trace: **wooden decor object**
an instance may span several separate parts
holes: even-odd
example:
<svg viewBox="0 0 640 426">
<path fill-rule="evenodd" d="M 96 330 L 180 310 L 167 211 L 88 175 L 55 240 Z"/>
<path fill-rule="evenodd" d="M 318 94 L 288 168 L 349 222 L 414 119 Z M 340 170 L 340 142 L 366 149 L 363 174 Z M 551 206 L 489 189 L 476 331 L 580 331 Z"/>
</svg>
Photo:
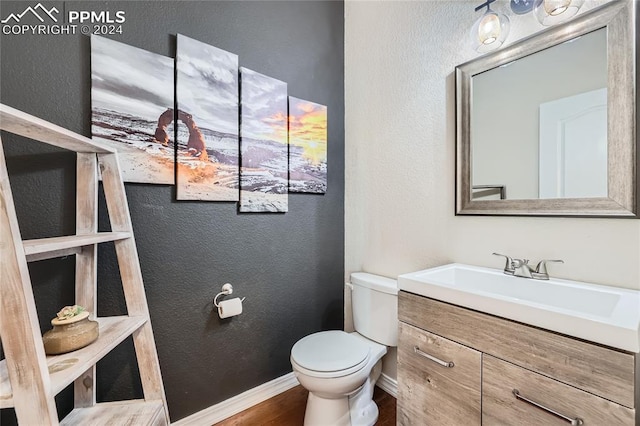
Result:
<svg viewBox="0 0 640 426">
<path fill-rule="evenodd" d="M 111 148 L 0 103 L 0 129 L 77 152 L 76 235 L 23 241 L 20 234 L 1 139 L 0 144 L 0 245 L 2 252 L 0 259 L 0 336 L 6 359 L 0 361 L 0 408 L 14 407 L 19 424 L 59 424 L 54 396 L 74 382 L 74 409 L 60 424 L 112 425 L 116 424 L 167 425 L 170 421 L 131 222 L 117 155 Z M 27 262 L 76 254 L 76 302 L 91 312 L 96 312 L 97 260 L 97 244 L 114 240 L 128 312 L 126 316 L 92 318 L 98 323 L 99 336 L 95 342 L 75 351 L 59 355 L 46 356 L 40 329 Z M 95 389 L 95 364 L 129 336 L 133 337 L 145 400 L 97 403 Z M 97 233 L 98 166 L 102 172 L 102 179 L 112 232 Z"/>
<path fill-rule="evenodd" d="M 98 323 L 89 319 L 90 312 L 84 311 L 75 317 L 64 319 L 54 318 L 51 322 L 53 329 L 43 334 L 43 341 L 45 348 L 45 354 L 50 355 L 61 354 L 77 350 L 90 344 L 98 338 L 99 334 L 99 330 Z"/>
</svg>

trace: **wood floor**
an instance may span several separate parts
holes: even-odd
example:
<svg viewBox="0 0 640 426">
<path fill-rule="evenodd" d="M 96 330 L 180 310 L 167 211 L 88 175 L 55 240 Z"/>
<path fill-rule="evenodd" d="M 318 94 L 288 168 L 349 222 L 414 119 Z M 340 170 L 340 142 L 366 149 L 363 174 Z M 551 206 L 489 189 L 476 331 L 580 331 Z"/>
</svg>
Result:
<svg viewBox="0 0 640 426">
<path fill-rule="evenodd" d="M 260 426 L 264 425 L 281 426 L 302 426 L 308 392 L 301 386 L 297 386 L 287 391 L 223 421 L 214 426 Z M 374 399 L 379 408 L 380 412 L 376 426 L 396 426 L 396 399 L 376 386 L 374 394 Z"/>
</svg>

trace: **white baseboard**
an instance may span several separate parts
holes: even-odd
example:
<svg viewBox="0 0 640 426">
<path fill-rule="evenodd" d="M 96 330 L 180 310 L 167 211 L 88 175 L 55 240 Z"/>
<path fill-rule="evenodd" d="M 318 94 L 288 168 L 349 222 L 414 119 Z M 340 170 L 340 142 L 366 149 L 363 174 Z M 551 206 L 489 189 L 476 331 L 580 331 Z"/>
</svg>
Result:
<svg viewBox="0 0 640 426">
<path fill-rule="evenodd" d="M 290 373 L 251 389 L 243 393 L 214 405 L 171 424 L 175 426 L 209 426 L 215 424 L 279 394 L 284 392 L 298 385 L 299 383 L 293 372 Z"/>
<path fill-rule="evenodd" d="M 397 398 L 398 388 L 397 380 L 390 377 L 386 374 L 382 373 L 380 377 L 376 383 L 376 385 L 389 394 L 395 398 Z"/>
<path fill-rule="evenodd" d="M 298 385 L 299 383 L 293 372 L 292 372 L 256 387 L 236 396 L 195 413 L 172 424 L 174 426 L 197 426 L 212 425 L 228 418 L 264 401 L 288 390 Z M 376 384 L 380 388 L 397 399 L 397 381 L 382 373 Z"/>
</svg>

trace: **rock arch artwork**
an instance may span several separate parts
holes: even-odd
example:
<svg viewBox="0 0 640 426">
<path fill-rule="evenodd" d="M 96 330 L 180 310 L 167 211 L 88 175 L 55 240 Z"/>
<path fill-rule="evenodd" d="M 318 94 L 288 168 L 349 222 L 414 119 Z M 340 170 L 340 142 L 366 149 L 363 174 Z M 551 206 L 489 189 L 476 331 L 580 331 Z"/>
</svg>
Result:
<svg viewBox="0 0 640 426">
<path fill-rule="evenodd" d="M 177 133 L 176 149 L 177 167 L 176 195 L 178 200 L 231 201 L 239 201 L 239 99 L 238 56 L 218 48 L 178 34 L 177 38 L 176 81 L 177 120 L 183 122 L 190 132 L 185 132 L 182 126 Z M 162 127 L 170 117 L 166 117 L 162 122 L 158 121 L 158 139 L 161 143 L 166 137 Z"/>
<path fill-rule="evenodd" d="M 187 144 L 187 151 L 192 157 L 197 157 L 203 161 L 208 159 L 204 137 L 202 133 L 196 124 L 191 114 L 178 110 L 177 115 L 179 120 L 185 124 L 189 133 Z M 170 108 L 163 112 L 158 119 L 157 126 L 155 133 L 155 139 L 164 146 L 167 146 L 170 139 L 167 129 L 174 119 L 174 109 Z"/>
<path fill-rule="evenodd" d="M 278 80 L 243 67 L 240 67 L 241 82 L 241 137 L 240 201 L 239 208 L 240 212 L 288 212 L 288 148 L 287 125 L 287 83 Z"/>
<path fill-rule="evenodd" d="M 117 150 L 124 182 L 160 184 L 173 184 L 175 180 L 173 139 L 172 110 L 167 113 L 167 108 L 174 105 L 174 63 L 173 59 L 102 37 L 91 36 L 91 70 L 92 138 Z M 167 121 L 165 114 L 172 116 Z"/>
<path fill-rule="evenodd" d="M 327 107 L 319 104 L 289 96 L 289 192 L 302 193 L 326 193 L 327 187 Z"/>
</svg>

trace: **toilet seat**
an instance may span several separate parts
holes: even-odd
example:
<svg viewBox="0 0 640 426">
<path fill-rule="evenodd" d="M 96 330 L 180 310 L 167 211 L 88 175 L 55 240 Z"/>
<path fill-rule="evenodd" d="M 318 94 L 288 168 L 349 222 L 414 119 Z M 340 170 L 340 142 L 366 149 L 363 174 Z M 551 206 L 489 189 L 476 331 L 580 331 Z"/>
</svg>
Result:
<svg viewBox="0 0 640 426">
<path fill-rule="evenodd" d="M 307 336 L 297 342 L 291 350 L 291 360 L 302 373 L 314 377 L 341 377 L 357 372 L 367 364 L 370 356 L 370 346 L 362 340 L 342 331 L 333 330 L 315 333 Z"/>
</svg>

